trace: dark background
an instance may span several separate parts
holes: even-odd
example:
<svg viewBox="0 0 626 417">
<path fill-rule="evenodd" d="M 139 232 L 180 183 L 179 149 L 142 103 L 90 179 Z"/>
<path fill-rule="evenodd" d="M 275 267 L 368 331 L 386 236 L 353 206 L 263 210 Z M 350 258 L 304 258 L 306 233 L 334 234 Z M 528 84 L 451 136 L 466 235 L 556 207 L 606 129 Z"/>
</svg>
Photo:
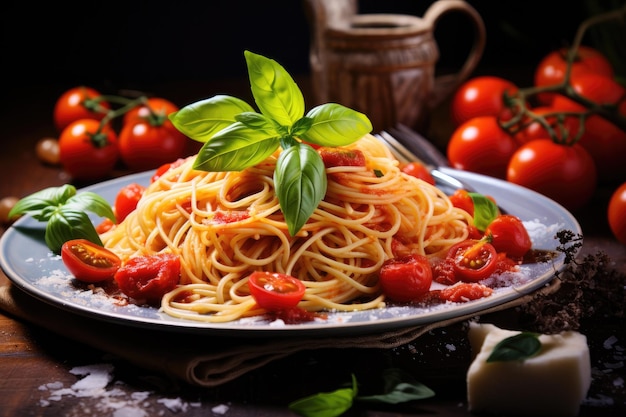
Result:
<svg viewBox="0 0 626 417">
<path fill-rule="evenodd" d="M 246 75 L 243 50 L 247 49 L 275 59 L 293 75 L 308 73 L 309 28 L 302 0 L 237 1 L 233 0 L 197 1 L 101 1 L 97 0 L 66 4 L 55 2 L 35 3 L 22 1 L 3 4 L 2 19 L 2 43 L 4 90 L 20 89 L 24 85 L 55 84 L 68 87 L 81 84 L 110 88 L 132 88 L 145 89 L 162 82 L 186 80 L 201 80 Z M 550 50 L 572 42 L 579 23 L 586 17 L 624 4 L 624 0 L 571 0 L 515 1 L 475 0 L 470 2 L 483 17 L 487 30 L 487 47 L 476 73 L 496 71 L 501 67 L 522 66 L 531 67 Z M 450 13 L 438 23 L 436 37 L 441 51 L 440 68 L 453 68 L 464 59 L 469 43 L 467 17 Z M 433 0 L 360 0 L 360 13 L 377 12 L 403 13 L 422 16 Z M 613 54 L 598 37 L 587 37 L 586 41 Z M 624 45 L 624 30 L 622 26 L 619 45 Z M 626 59 L 622 48 L 622 62 Z"/>
</svg>

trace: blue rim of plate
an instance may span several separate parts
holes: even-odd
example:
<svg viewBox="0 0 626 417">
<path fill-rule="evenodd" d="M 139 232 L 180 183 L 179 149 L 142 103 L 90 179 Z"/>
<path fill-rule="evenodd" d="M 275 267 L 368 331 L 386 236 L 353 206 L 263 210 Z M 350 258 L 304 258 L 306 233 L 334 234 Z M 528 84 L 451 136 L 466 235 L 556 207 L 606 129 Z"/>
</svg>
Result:
<svg viewBox="0 0 626 417">
<path fill-rule="evenodd" d="M 255 319 L 245 319 L 224 323 L 208 323 L 171 317 L 161 312 L 155 307 L 130 305 L 120 306 L 103 297 L 95 295 L 72 280 L 59 257 L 51 253 L 43 239 L 45 225 L 29 216 L 25 216 L 13 224 L 0 238 L 0 265 L 12 283 L 33 297 L 58 308 L 94 319 L 124 325 L 166 331 L 249 337 L 354 335 L 380 332 L 416 326 L 430 325 L 478 313 L 515 300 L 547 285 L 564 266 L 564 253 L 559 253 L 552 261 L 525 265 L 529 280 L 519 285 L 497 289 L 491 297 L 459 304 L 446 304 L 428 308 L 405 306 L 383 308 L 358 312 L 330 312 L 327 320 L 292 325 Z M 533 242 L 534 248 L 555 251 L 559 241 L 555 238 L 556 231 L 565 229 L 583 235 L 579 223 L 564 207 L 539 193 L 499 179 L 450 168 L 439 168 L 445 173 L 470 184 L 476 191 L 493 197 L 504 210 L 545 229 Z M 112 203 L 120 187 L 132 182 L 148 185 L 153 170 L 105 181 L 79 190 L 96 192 Z"/>
</svg>

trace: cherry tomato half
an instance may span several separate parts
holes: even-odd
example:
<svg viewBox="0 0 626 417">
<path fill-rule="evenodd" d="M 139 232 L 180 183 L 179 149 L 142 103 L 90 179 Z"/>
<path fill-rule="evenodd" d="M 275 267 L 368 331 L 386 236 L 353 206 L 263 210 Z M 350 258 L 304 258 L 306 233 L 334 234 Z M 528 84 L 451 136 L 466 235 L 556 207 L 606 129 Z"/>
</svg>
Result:
<svg viewBox="0 0 626 417">
<path fill-rule="evenodd" d="M 536 87 L 541 87 L 560 84 L 563 81 L 567 67 L 568 49 L 563 48 L 551 52 L 542 59 L 537 66 L 534 76 L 534 83 Z M 577 51 L 571 69 L 571 76 L 574 76 L 587 73 L 596 73 L 611 78 L 614 76 L 614 70 L 610 62 L 602 53 L 591 47 L 580 45 Z M 537 98 L 540 103 L 544 105 L 549 105 L 555 97 L 555 93 L 541 92 Z"/>
<path fill-rule="evenodd" d="M 57 100 L 54 107 L 53 116 L 55 125 L 59 132 L 63 131 L 69 124 L 77 120 L 84 119 L 89 119 L 102 120 L 110 108 L 110 104 L 104 100 L 97 98 L 101 96 L 100 92 L 92 88 L 84 86 L 78 86 L 70 89 L 64 92 Z"/>
<path fill-rule="evenodd" d="M 125 165 L 132 170 L 137 171 L 143 171 L 157 168 L 164 164 L 183 157 L 186 149 L 188 138 L 173 126 L 169 120 L 164 121 L 162 125 L 156 126 L 145 120 L 136 120 L 122 127 L 119 137 L 120 156 Z"/>
<path fill-rule="evenodd" d="M 613 233 L 617 240 L 626 245 L 626 181 L 614 190 L 608 205 L 608 219 L 609 225 Z"/>
<path fill-rule="evenodd" d="M 509 159 L 518 148 L 518 144 L 508 132 L 501 128 L 496 117 L 492 116 L 481 116 L 466 121 L 454 131 L 447 145 L 447 157 L 454 168 L 478 173 L 502 179 L 506 177 L 507 164 Z"/>
<path fill-rule="evenodd" d="M 89 283 L 93 283 L 111 280 L 120 267 L 121 261 L 119 257 L 108 249 L 93 243 L 85 239 L 73 239 L 65 242 L 61 248 L 61 256 L 64 264 L 77 280 Z"/>
<path fill-rule="evenodd" d="M 516 216 L 507 214 L 497 216 L 488 226 L 484 234 L 491 237 L 491 243 L 499 253 L 505 253 L 509 256 L 515 258 L 521 258 L 531 249 L 532 243 L 529 234 L 521 220 Z"/>
<path fill-rule="evenodd" d="M 172 290 L 178 285 L 180 278 L 181 265 L 179 256 L 167 253 L 160 253 L 160 254 L 141 256 L 131 258 L 115 273 L 114 278 L 120 290 L 128 296 L 136 300 L 144 301 L 150 304 L 159 304 L 163 296 L 168 292 Z"/>
<path fill-rule="evenodd" d="M 513 83 L 505 79 L 494 76 L 480 76 L 468 80 L 460 86 L 453 96 L 451 106 L 451 117 L 454 124 L 458 126 L 473 118 L 481 116 L 491 116 L 505 120 L 509 119 L 512 115 L 511 111 L 505 104 L 503 98 L 505 93 L 511 95 L 518 91 L 518 87 Z"/>
<path fill-rule="evenodd" d="M 489 243 L 483 240 L 466 240 L 453 245 L 450 249 L 447 255 L 453 262 L 454 273 L 457 280 L 467 282 L 476 282 L 487 278 L 495 272 L 496 268 L 498 255 L 495 248 Z"/>
<path fill-rule="evenodd" d="M 432 185 L 435 185 L 435 181 L 427 166 L 426 166 L 420 162 L 414 161 L 409 163 L 408 163 L 402 167 L 402 172 L 422 180 Z"/>
<path fill-rule="evenodd" d="M 116 197 L 114 207 L 115 209 L 116 219 L 118 223 L 122 222 L 132 211 L 134 211 L 145 190 L 145 187 L 137 183 L 131 183 L 121 188 Z"/>
<path fill-rule="evenodd" d="M 113 169 L 119 156 L 117 136 L 113 129 L 107 125 L 99 132 L 100 121 L 92 119 L 80 119 L 69 124 L 62 132 L 59 138 L 59 157 L 62 167 L 72 178 L 80 180 L 92 180 L 105 178 Z"/>
<path fill-rule="evenodd" d="M 411 254 L 400 258 L 391 258 L 384 262 L 380 270 L 379 275 L 380 284 L 383 292 L 389 299 L 397 302 L 404 303 L 418 300 L 422 296 L 428 292 L 432 283 L 433 276 L 431 266 L 428 260 L 425 256 L 416 254 Z"/>
<path fill-rule="evenodd" d="M 287 274 L 262 271 L 255 271 L 248 277 L 248 287 L 251 294 L 259 307 L 271 311 L 281 310 L 293 308 L 300 302 L 304 295 L 306 288 L 304 284 L 298 279 Z"/>
<path fill-rule="evenodd" d="M 585 205 L 591 198 L 595 192 L 597 181 L 597 175 L 595 163 L 590 155 L 582 146 L 575 144 L 571 146 L 558 144 L 549 139 L 536 139 L 520 147 L 510 160 L 507 173 L 507 180 L 540 193 L 556 201 L 571 211 L 575 210 Z"/>
</svg>

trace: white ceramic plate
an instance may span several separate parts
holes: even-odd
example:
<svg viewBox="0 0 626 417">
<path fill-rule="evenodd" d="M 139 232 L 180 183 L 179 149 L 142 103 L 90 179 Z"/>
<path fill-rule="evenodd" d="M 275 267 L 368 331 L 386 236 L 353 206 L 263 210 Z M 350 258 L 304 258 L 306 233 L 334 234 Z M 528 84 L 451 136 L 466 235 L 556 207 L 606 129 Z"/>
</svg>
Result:
<svg viewBox="0 0 626 417">
<path fill-rule="evenodd" d="M 491 297 L 464 303 L 450 303 L 427 308 L 404 306 L 357 312 L 330 313 L 327 320 L 291 325 L 254 319 L 244 319 L 227 323 L 213 324 L 173 318 L 160 312 L 157 308 L 132 305 L 118 306 L 108 296 L 96 294 L 75 282 L 65 268 L 59 256 L 55 256 L 45 245 L 43 237 L 45 225 L 26 215 L 5 232 L 0 241 L 0 265 L 14 284 L 36 298 L 60 308 L 95 319 L 131 326 L 137 326 L 170 331 L 213 333 L 231 336 L 321 335 L 370 333 L 433 323 L 476 313 L 516 299 L 545 285 L 553 278 L 555 271 L 563 268 L 564 256 L 561 252 L 552 261 L 523 265 L 523 277 L 509 285 L 496 289 Z M 557 203 L 533 191 L 493 178 L 442 167 L 444 172 L 466 182 L 479 192 L 493 196 L 504 210 L 521 218 L 530 231 L 534 248 L 555 251 L 559 243 L 555 238 L 556 231 L 564 229 L 581 234 L 580 226 L 572 215 Z M 152 171 L 111 180 L 78 191 L 94 191 L 112 202 L 121 186 L 131 182 L 148 184 Z"/>
</svg>

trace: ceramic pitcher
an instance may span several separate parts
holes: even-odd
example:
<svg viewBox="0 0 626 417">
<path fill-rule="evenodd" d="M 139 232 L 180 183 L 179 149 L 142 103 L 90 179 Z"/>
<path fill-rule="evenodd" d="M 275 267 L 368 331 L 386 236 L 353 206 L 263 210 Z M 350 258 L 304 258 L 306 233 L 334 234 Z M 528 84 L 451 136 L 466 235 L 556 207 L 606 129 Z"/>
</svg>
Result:
<svg viewBox="0 0 626 417">
<path fill-rule="evenodd" d="M 484 24 L 478 12 L 464 0 L 439 0 L 432 3 L 422 17 L 399 14 L 358 14 L 358 0 L 304 0 L 311 30 L 310 61 L 315 104 L 336 102 L 365 113 L 371 120 L 376 132 L 402 123 L 417 130 L 422 130 L 426 126 L 429 111 L 452 93 L 473 72 L 481 57 L 484 49 L 486 36 Z M 443 76 L 435 75 L 435 66 L 439 58 L 439 50 L 434 35 L 435 26 L 441 16 L 450 12 L 459 12 L 468 17 L 475 31 L 467 36 L 472 36 L 473 44 L 462 67 L 456 73 Z"/>
</svg>

